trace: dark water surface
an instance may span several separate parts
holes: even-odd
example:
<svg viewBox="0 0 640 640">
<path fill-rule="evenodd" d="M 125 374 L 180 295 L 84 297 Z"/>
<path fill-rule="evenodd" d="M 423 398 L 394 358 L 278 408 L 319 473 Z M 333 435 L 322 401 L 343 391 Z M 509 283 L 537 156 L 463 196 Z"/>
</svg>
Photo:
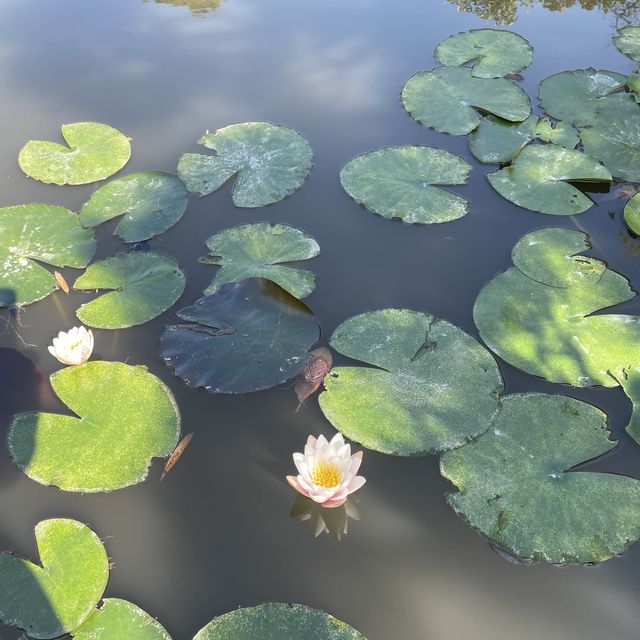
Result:
<svg viewBox="0 0 640 640">
<path fill-rule="evenodd" d="M 509 267 L 511 246 L 527 231 L 553 225 L 577 227 L 591 233 L 595 254 L 640 287 L 640 241 L 630 238 L 620 217 L 623 201 L 609 199 L 576 218 L 555 218 L 517 208 L 494 193 L 484 177 L 487 170 L 470 159 L 465 140 L 424 129 L 405 114 L 398 99 L 401 86 L 413 72 L 433 66 L 432 50 L 445 36 L 467 29 L 493 25 L 440 0 L 227 0 L 214 11 L 194 14 L 177 0 L 158 3 L 135 0 L 1 0 L 0 11 L 0 205 L 49 201 L 77 211 L 96 187 L 53 187 L 26 178 L 17 167 L 17 153 L 27 139 L 57 139 L 60 124 L 88 119 L 110 123 L 133 137 L 133 155 L 125 171 L 174 170 L 178 159 L 205 130 L 251 119 L 284 123 L 303 133 L 315 149 L 315 168 L 303 188 L 287 200 L 260 210 L 235 209 L 228 188 L 202 199 L 193 198 L 183 220 L 151 245 L 179 259 L 189 279 L 179 307 L 194 301 L 213 276 L 214 268 L 196 262 L 209 235 L 232 225 L 265 220 L 290 224 L 314 235 L 323 254 L 306 265 L 317 273 L 318 289 L 306 300 L 322 322 L 325 341 L 340 321 L 368 309 L 400 307 L 429 311 L 477 335 L 471 309 L 478 291 L 496 273 Z M 436 457 L 405 459 L 366 452 L 362 471 L 369 481 L 358 497 L 362 516 L 340 543 L 326 534 L 315 540 L 309 525 L 288 518 L 295 496 L 284 480 L 308 433 L 332 433 L 313 398 L 299 414 L 291 387 L 239 397 L 216 397 L 187 388 L 166 369 L 156 352 L 163 325 L 174 318 L 172 310 L 150 323 L 124 331 L 96 331 L 96 352 L 105 358 L 145 364 L 171 386 L 182 411 L 184 432 L 196 432 L 190 448 L 162 485 L 157 461 L 146 483 L 110 494 L 79 496 L 45 488 L 28 479 L 12 464 L 5 446 L 0 447 L 0 547 L 34 559 L 33 526 L 47 517 L 72 517 L 87 523 L 102 537 L 115 564 L 106 595 L 128 598 L 161 620 L 175 640 L 188 640 L 216 614 L 265 601 L 296 601 L 327 610 L 358 628 L 370 640 L 602 640 L 636 640 L 640 634 L 640 543 L 623 556 L 593 568 L 519 567 L 506 563 L 456 517 L 443 500 L 449 485 L 440 477 Z M 469 185 L 453 189 L 471 199 L 471 214 L 460 220 L 440 225 L 410 226 L 382 219 L 357 206 L 339 187 L 338 172 L 346 161 L 365 150 L 401 144 L 442 146 L 475 164 Z M 599 9 L 556 12 L 537 6 L 521 8 L 513 28 L 535 46 L 535 61 L 524 73 L 526 90 L 534 97 L 539 80 L 561 70 L 591 66 L 629 73 L 635 66 L 615 50 L 611 40 L 618 18 Z M 13 411 L 44 407 L 62 410 L 47 390 L 46 377 L 60 366 L 45 350 L 54 334 L 77 323 L 73 311 L 85 296 L 56 293 L 19 314 L 21 340 L 7 327 L 1 345 L 18 349 L 44 370 L 39 378 L 16 353 L 0 353 L 0 416 L 3 432 Z M 640 448 L 622 432 L 631 410 L 620 389 L 582 391 L 541 382 L 501 363 L 508 392 L 531 390 L 562 392 L 592 402 L 608 413 L 620 447 L 589 467 L 639 476 Z M 98 258 L 112 255 L 123 248 L 108 224 L 99 230 Z M 13 640 L 19 634 L 0 627 L 1 640 Z M 638 314 L 640 305 L 633 300 L 623 310 Z"/>
</svg>

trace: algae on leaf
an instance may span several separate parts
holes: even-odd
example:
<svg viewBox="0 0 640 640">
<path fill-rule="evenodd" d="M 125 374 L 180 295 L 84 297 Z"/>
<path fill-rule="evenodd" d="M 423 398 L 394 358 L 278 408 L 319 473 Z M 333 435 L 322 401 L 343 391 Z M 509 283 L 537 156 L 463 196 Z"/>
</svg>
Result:
<svg viewBox="0 0 640 640">
<path fill-rule="evenodd" d="M 617 49 L 622 53 L 636 62 L 640 62 L 640 27 L 636 26 L 629 26 L 619 29 L 619 35 L 614 37 L 613 40 Z"/>
</svg>

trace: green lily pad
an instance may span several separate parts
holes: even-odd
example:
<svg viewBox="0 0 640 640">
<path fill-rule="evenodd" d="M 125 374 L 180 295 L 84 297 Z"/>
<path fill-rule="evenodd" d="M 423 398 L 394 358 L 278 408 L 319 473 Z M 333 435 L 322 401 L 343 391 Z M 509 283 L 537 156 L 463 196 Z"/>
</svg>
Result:
<svg viewBox="0 0 640 640">
<path fill-rule="evenodd" d="M 175 260 L 169 257 L 150 252 L 121 253 L 93 264 L 74 283 L 74 289 L 85 290 L 110 289 L 111 291 L 79 307 L 75 315 L 88 326 L 106 329 L 120 329 L 145 323 L 161 314 L 172 306 L 181 296 L 185 287 L 185 277 Z"/>
<path fill-rule="evenodd" d="M 619 29 L 619 35 L 612 38 L 617 49 L 623 54 L 635 61 L 640 63 L 640 27 L 634 26 L 629 26 Z"/>
<path fill-rule="evenodd" d="M 540 118 L 536 126 L 534 133 L 534 137 L 544 141 L 550 143 L 569 149 L 574 149 L 580 141 L 578 131 L 568 123 L 560 121 L 554 125 L 549 118 Z"/>
<path fill-rule="evenodd" d="M 102 597 L 108 580 L 109 564 L 106 552 L 98 536 L 87 526 L 74 520 L 64 519 L 53 519 L 40 522 L 35 528 L 35 535 L 41 566 L 8 553 L 0 553 L 0 620 L 5 624 L 20 627 L 32 638 L 43 639 L 55 638 L 76 629 L 92 612 Z"/>
<path fill-rule="evenodd" d="M 214 294 L 198 299 L 194 305 L 177 312 L 178 317 L 185 323 L 167 326 L 161 338 L 160 352 L 165 362 L 189 387 L 202 387 L 212 393 L 235 394 L 251 392 L 274 387 L 293 378 L 301 372 L 310 358 L 309 351 L 320 337 L 320 329 L 317 321 L 308 307 L 276 284 L 265 279 L 249 279 L 241 282 L 222 285 Z"/>
<path fill-rule="evenodd" d="M 81 185 L 105 179 L 122 169 L 130 158 L 131 150 L 129 139 L 119 130 L 107 125 L 93 122 L 81 122 L 61 126 L 62 135 L 68 146 L 46 141 L 30 141 L 21 149 L 18 160 L 20 167 L 26 175 L 42 182 L 60 185 Z"/>
<path fill-rule="evenodd" d="M 464 198 L 434 185 L 465 184 L 472 167 L 461 158 L 441 149 L 411 146 L 385 148 L 360 155 L 348 162 L 341 171 L 340 178 L 342 186 L 351 197 L 371 211 L 387 218 L 399 219 L 407 223 L 442 223 L 460 218 L 468 212 L 469 202 Z"/>
<path fill-rule="evenodd" d="M 140 608 L 124 599 L 105 599 L 101 608 L 95 610 L 91 616 L 78 628 L 73 633 L 74 640 L 171 640 L 170 636 L 160 623 Z"/>
<path fill-rule="evenodd" d="M 558 73 L 543 80 L 540 84 L 539 98 L 541 106 L 547 114 L 558 120 L 562 120 L 579 127 L 592 125 L 596 118 L 596 110 L 605 103 L 618 104 L 633 101 L 630 95 L 622 92 L 627 80 L 624 75 L 613 72 L 589 68 Z"/>
<path fill-rule="evenodd" d="M 10 307 L 28 304 L 44 298 L 59 287 L 54 276 L 38 262 L 60 267 L 84 268 L 91 261 L 96 249 L 96 242 L 93 233 L 83 228 L 76 214 L 62 207 L 44 204 L 27 204 L 0 208 L 0 307 Z"/>
<path fill-rule="evenodd" d="M 624 220 L 629 227 L 635 234 L 640 235 L 640 192 L 631 198 L 625 205 L 623 212 Z"/>
<path fill-rule="evenodd" d="M 177 223 L 185 212 L 188 200 L 188 194 L 185 186 L 177 176 L 168 173 L 153 171 L 133 174 L 113 180 L 96 191 L 80 211 L 80 220 L 85 227 L 95 227 L 112 218 L 123 216 L 113 233 L 127 242 L 142 242 L 162 233 Z"/>
<path fill-rule="evenodd" d="M 515 267 L 498 275 L 482 289 L 474 305 L 474 319 L 482 338 L 489 348 L 511 365 L 553 382 L 567 383 L 580 387 L 599 385 L 610 387 L 618 384 L 613 376 L 619 377 L 629 365 L 640 362 L 640 317 L 620 314 L 600 314 L 596 312 L 632 299 L 635 294 L 623 276 L 605 267 L 601 262 L 578 254 L 591 248 L 584 233 L 571 229 L 543 229 L 526 235 L 515 246 L 513 256 Z"/>
<path fill-rule="evenodd" d="M 631 91 L 636 102 L 640 102 L 640 69 L 637 69 L 628 76 L 627 81 L 627 85 L 630 91 Z"/>
<path fill-rule="evenodd" d="M 319 397 L 320 407 L 329 421 L 347 437 L 370 449 L 394 455 L 423 455 L 442 451 L 459 446 L 488 429 L 500 409 L 499 395 L 503 388 L 501 375 L 494 358 L 473 338 L 454 325 L 430 315 L 408 310 L 385 309 L 361 314 L 342 323 L 334 332 L 330 344 L 339 353 L 373 366 L 334 367 L 324 379 L 325 390 Z"/>
<path fill-rule="evenodd" d="M 279 201 L 295 192 L 303 184 L 312 167 L 312 150 L 306 139 L 290 128 L 265 122 L 247 122 L 228 126 L 212 133 L 208 132 L 197 142 L 217 153 L 213 155 L 186 153 L 179 160 L 178 173 L 190 192 L 206 195 L 215 191 L 237 174 L 233 190 L 233 201 L 237 207 L 260 207 Z"/>
<path fill-rule="evenodd" d="M 533 49 L 527 40 L 515 33 L 503 30 L 489 29 L 474 29 L 448 37 L 438 45 L 435 51 L 435 58 L 440 64 L 448 66 L 457 66 L 472 62 L 472 76 L 480 78 L 497 78 L 510 74 L 515 74 L 531 64 L 533 56 Z"/>
<path fill-rule="evenodd" d="M 456 135 L 467 135 L 481 123 L 481 117 L 477 109 L 494 114 L 506 120 L 517 122 L 525 120 L 531 112 L 529 99 L 519 86 L 513 82 L 504 78 L 488 79 L 473 77 L 471 69 L 466 67 L 438 67 L 430 71 L 418 72 L 407 81 L 403 88 L 401 97 L 405 108 L 413 118 L 422 124 L 435 130 Z"/>
<path fill-rule="evenodd" d="M 516 556 L 532 560 L 560 564 L 584 564 L 601 562 L 623 553 L 629 545 L 640 537 L 640 480 L 615 474 L 571 471 L 577 465 L 598 457 L 613 449 L 617 443 L 609 438 L 605 415 L 592 405 L 565 396 L 530 393 L 507 396 L 503 399 L 502 408 L 492 428 L 474 442 L 441 456 L 441 473 L 461 490 L 448 496 L 449 505 L 468 525 L 482 533 Z"/>
<path fill-rule="evenodd" d="M 347 624 L 322 611 L 297 604 L 266 603 L 256 607 L 239 609 L 217 617 L 196 634 L 194 640 L 364 640 L 363 636 Z"/>
<path fill-rule="evenodd" d="M 531 210 L 554 215 L 572 215 L 583 212 L 593 205 L 593 201 L 569 182 L 610 182 L 612 178 L 610 172 L 593 158 L 577 150 L 566 149 L 555 145 L 530 145 L 524 149 L 511 165 L 487 175 L 489 182 L 498 193 L 515 204 Z"/>
<path fill-rule="evenodd" d="M 297 298 L 305 298 L 315 289 L 315 276 L 312 272 L 282 265 L 281 262 L 299 261 L 313 258 L 319 254 L 320 248 L 314 239 L 300 230 L 283 224 L 258 223 L 239 226 L 221 231 L 207 240 L 207 247 L 212 255 L 199 261 L 221 266 L 212 282 L 204 291 L 205 295 L 213 294 L 224 284 L 259 277 L 271 280 Z"/>
<path fill-rule="evenodd" d="M 180 416 L 172 394 L 160 380 L 142 368 L 117 362 L 95 361 L 62 369 L 50 377 L 52 388 L 62 402 L 77 416 L 47 413 L 22 413 L 14 416 L 9 436 L 9 448 L 14 461 L 26 475 L 40 484 L 56 486 L 66 491 L 89 492 L 111 491 L 141 482 L 145 479 L 152 459 L 167 457 L 174 449 L 180 433 Z"/>
</svg>

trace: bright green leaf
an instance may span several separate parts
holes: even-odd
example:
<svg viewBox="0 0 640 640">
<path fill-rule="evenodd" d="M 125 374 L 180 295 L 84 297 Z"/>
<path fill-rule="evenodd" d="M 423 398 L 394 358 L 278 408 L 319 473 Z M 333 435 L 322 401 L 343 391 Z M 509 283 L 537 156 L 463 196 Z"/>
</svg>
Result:
<svg viewBox="0 0 640 640">
<path fill-rule="evenodd" d="M 640 235 L 640 192 L 631 198 L 625 205 L 623 212 L 625 222 L 636 235 Z"/>
<path fill-rule="evenodd" d="M 619 29 L 619 35 L 613 38 L 615 45 L 620 52 L 635 61 L 640 63 L 640 27 L 634 26 L 628 26 Z"/>
<path fill-rule="evenodd" d="M 536 126 L 534 133 L 534 137 L 544 141 L 550 143 L 569 149 L 574 149 L 580 141 L 578 131 L 568 123 L 561 121 L 554 125 L 548 118 L 540 118 Z"/>
</svg>

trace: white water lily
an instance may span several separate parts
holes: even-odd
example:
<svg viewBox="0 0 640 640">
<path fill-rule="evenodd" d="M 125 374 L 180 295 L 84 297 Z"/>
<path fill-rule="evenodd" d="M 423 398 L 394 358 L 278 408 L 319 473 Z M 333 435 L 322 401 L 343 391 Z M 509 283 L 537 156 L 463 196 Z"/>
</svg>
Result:
<svg viewBox="0 0 640 640">
<path fill-rule="evenodd" d="M 287 476 L 288 483 L 301 494 L 326 507 L 336 507 L 345 503 L 349 495 L 361 488 L 365 483 L 365 478 L 356 474 L 362 461 L 363 451 L 351 455 L 351 446 L 345 443 L 342 435 L 338 433 L 329 441 L 322 435 L 318 438 L 309 435 L 304 453 L 293 453 L 293 459 L 299 473 L 297 476 Z"/>
<path fill-rule="evenodd" d="M 94 338 L 91 330 L 87 330 L 83 325 L 79 327 L 74 327 L 67 332 L 59 332 L 58 336 L 53 339 L 53 344 L 48 347 L 49 352 L 61 362 L 67 365 L 78 365 L 87 361 L 90 357 L 92 353 L 94 345 Z"/>
</svg>

